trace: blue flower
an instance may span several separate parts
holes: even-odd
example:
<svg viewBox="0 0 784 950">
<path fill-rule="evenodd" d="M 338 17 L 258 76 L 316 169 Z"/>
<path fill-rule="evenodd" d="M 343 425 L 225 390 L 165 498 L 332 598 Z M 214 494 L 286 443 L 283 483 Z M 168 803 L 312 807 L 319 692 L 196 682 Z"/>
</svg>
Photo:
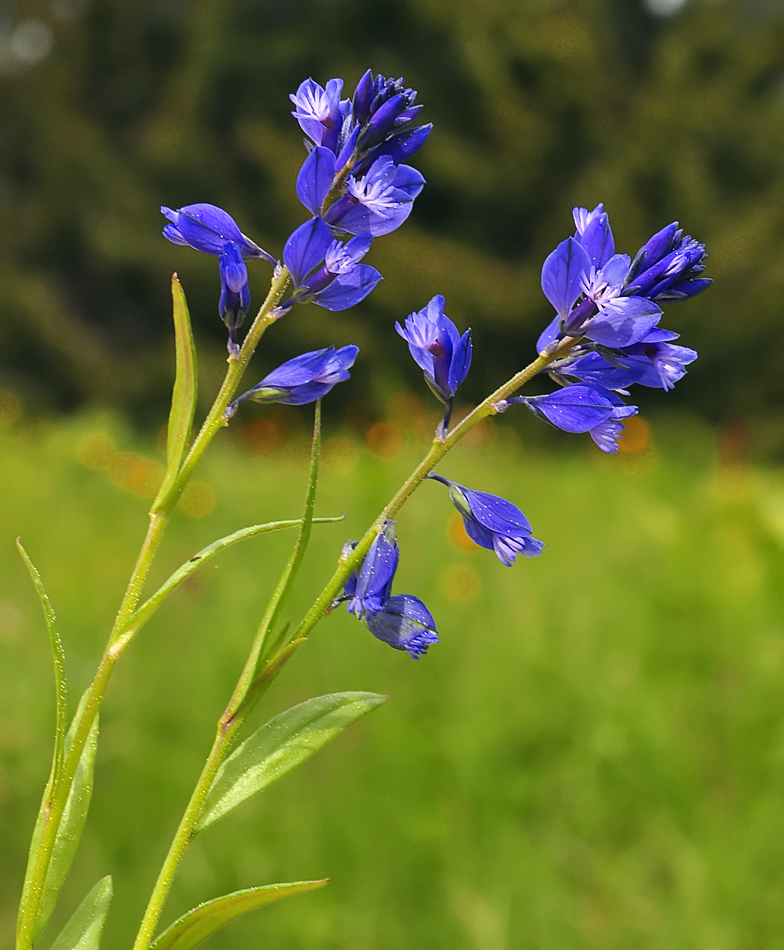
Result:
<svg viewBox="0 0 784 950">
<path fill-rule="evenodd" d="M 358 346 L 348 345 L 336 350 L 334 346 L 300 355 L 280 365 L 255 386 L 236 399 L 226 410 L 224 417 L 229 419 L 235 414 L 239 405 L 248 400 L 263 403 L 277 402 L 289 405 L 301 405 L 313 402 L 330 392 L 335 385 L 350 378 L 349 369 L 353 364 L 359 351 Z"/>
<path fill-rule="evenodd" d="M 426 653 L 430 645 L 440 642 L 434 619 L 423 602 L 413 595 L 391 595 L 386 601 L 382 609 L 362 616 L 363 621 L 374 636 L 396 649 L 407 651 L 412 658 L 417 659 Z"/>
<path fill-rule="evenodd" d="M 345 587 L 346 593 L 350 596 L 348 611 L 361 618 L 366 614 L 382 610 L 390 596 L 392 584 L 399 560 L 399 550 L 396 536 L 395 521 L 387 519 L 374 540 L 365 557 L 359 571 L 349 579 Z"/>
<path fill-rule="evenodd" d="M 338 144 L 344 121 L 344 110 L 341 106 L 340 96 L 343 86 L 343 79 L 333 79 L 328 82 L 325 89 L 311 79 L 301 82 L 296 94 L 291 94 L 290 98 L 296 109 L 291 113 L 298 121 L 305 134 L 318 146 L 325 146 L 334 151 Z"/>
<path fill-rule="evenodd" d="M 508 400 L 506 404 L 516 401 L 522 402 L 534 414 L 558 428 L 573 433 L 587 432 L 610 417 L 614 407 L 611 393 L 607 390 L 602 391 L 597 388 L 576 384 L 567 386 L 548 395 L 529 397 L 517 397 L 513 400 Z"/>
<path fill-rule="evenodd" d="M 415 169 L 404 164 L 396 164 L 391 155 L 382 155 L 362 174 L 352 173 L 347 178 L 344 193 L 325 210 L 323 206 L 339 169 L 335 155 L 328 148 L 318 147 L 313 149 L 301 168 L 297 180 L 297 194 L 304 206 L 315 216 L 321 216 L 333 228 L 353 234 L 368 234 L 374 237 L 393 231 L 407 219 L 413 207 L 413 203 L 425 184 L 423 176 Z"/>
<path fill-rule="evenodd" d="M 424 373 L 426 382 L 436 396 L 449 407 L 457 389 L 466 377 L 470 367 L 472 354 L 471 333 L 470 328 L 461 336 L 454 323 L 444 313 L 444 297 L 436 294 L 424 309 L 408 316 L 403 327 L 396 322 L 396 330 L 408 343 L 411 355 Z"/>
<path fill-rule="evenodd" d="M 505 566 L 511 566 L 519 552 L 528 557 L 539 556 L 545 544 L 532 537 L 532 528 L 522 511 L 505 499 L 485 492 L 470 489 L 430 472 L 428 477 L 448 486 L 451 500 L 463 518 L 464 525 L 469 537 L 482 547 L 493 550 Z"/>
<path fill-rule="evenodd" d="M 347 610 L 362 620 L 374 636 L 396 649 L 407 651 L 412 658 L 417 659 L 426 652 L 431 644 L 439 642 L 434 619 L 422 601 L 412 595 L 391 595 L 391 589 L 399 558 L 394 520 L 387 520 L 374 540 L 358 572 L 354 572 L 345 583 L 343 600 L 348 600 Z M 356 546 L 357 541 L 349 541 L 344 545 L 342 557 L 345 561 Z"/>
<path fill-rule="evenodd" d="M 319 218 L 312 218 L 294 231 L 287 241 L 283 253 L 284 262 L 291 273 L 294 290 L 290 299 L 279 310 L 283 312 L 298 302 L 312 302 L 331 311 L 339 311 L 355 305 L 365 298 L 382 278 L 379 272 L 371 266 L 359 263 L 370 247 L 373 239 L 368 235 L 357 236 L 344 244 L 334 239 L 329 227 Z"/>
<path fill-rule="evenodd" d="M 163 206 L 161 211 L 169 221 L 162 234 L 173 243 L 188 246 L 200 251 L 218 256 L 221 282 L 221 292 L 219 302 L 219 315 L 229 329 L 229 348 L 231 352 L 237 352 L 236 331 L 241 324 L 250 306 L 250 295 L 247 270 L 244 260 L 249 259 L 264 259 L 275 266 L 275 258 L 244 235 L 229 214 L 214 205 L 202 203 L 186 206 L 176 210 Z"/>
<path fill-rule="evenodd" d="M 575 236 L 561 243 L 546 259 L 542 272 L 542 289 L 556 311 L 556 315 L 537 341 L 538 352 L 543 352 L 565 336 L 582 336 L 603 348 L 620 349 L 640 343 L 654 330 L 661 316 L 659 301 L 685 299 L 706 289 L 710 281 L 699 276 L 704 269 L 705 248 L 672 224 L 651 238 L 631 263 L 628 255 L 616 254 L 614 240 L 607 215 L 600 204 L 591 211 L 576 207 L 573 212 L 576 226 Z"/>
</svg>

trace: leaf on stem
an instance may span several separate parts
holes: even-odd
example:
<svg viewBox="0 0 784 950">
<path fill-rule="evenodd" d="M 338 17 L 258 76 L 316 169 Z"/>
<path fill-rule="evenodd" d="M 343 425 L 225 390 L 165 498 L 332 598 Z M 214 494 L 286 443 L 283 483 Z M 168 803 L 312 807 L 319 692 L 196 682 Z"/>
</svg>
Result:
<svg viewBox="0 0 784 950">
<path fill-rule="evenodd" d="M 171 593 L 186 579 L 205 564 L 210 558 L 226 548 L 240 541 L 265 533 L 300 526 L 302 519 L 295 519 L 250 526 L 242 529 L 216 541 L 199 551 L 174 572 L 158 590 L 133 613 L 117 636 L 117 641 L 124 641 L 127 635 L 133 636 L 152 615 L 166 598 Z M 314 519 L 315 523 L 333 523 L 343 520 L 343 516 Z"/>
<path fill-rule="evenodd" d="M 67 723 L 67 689 L 65 673 L 65 655 L 56 624 L 55 614 L 43 584 L 41 577 L 21 543 L 21 539 L 17 539 L 16 544 L 22 558 L 30 574 L 41 604 L 51 645 L 56 689 L 56 712 L 55 745 L 50 780 L 50 786 L 57 780 L 63 761 L 63 752 Z"/>
<path fill-rule="evenodd" d="M 175 332 L 175 353 L 176 369 L 167 434 L 167 471 L 152 510 L 161 505 L 175 482 L 186 455 L 195 411 L 197 395 L 197 360 L 189 312 L 184 292 L 176 274 L 172 278 L 173 317 Z"/>
<path fill-rule="evenodd" d="M 112 896 L 112 876 L 106 876 L 97 883 L 87 895 L 56 939 L 50 950 L 98 950 L 102 933 Z"/>
<path fill-rule="evenodd" d="M 386 701 L 386 696 L 368 692 L 343 692 L 310 699 L 278 715 L 256 731 L 229 756 L 219 770 L 207 796 L 195 832 L 201 832 L 235 808 L 302 763 L 359 718 Z"/>
<path fill-rule="evenodd" d="M 243 890 L 206 902 L 189 911 L 170 926 L 151 945 L 150 950 L 190 950 L 230 921 L 250 911 L 289 896 L 306 892 L 322 887 L 328 883 L 329 879 L 315 881 L 277 884 Z"/>
<path fill-rule="evenodd" d="M 246 699 L 252 703 L 259 696 L 253 687 L 259 672 L 272 653 L 277 653 L 287 644 L 280 636 L 272 645 L 267 642 L 268 635 L 274 626 L 295 579 L 309 540 L 312 526 L 319 469 L 321 438 L 321 400 L 316 400 L 310 466 L 304 511 L 299 533 L 290 557 L 264 613 L 248 659 L 239 680 L 230 704 L 229 710 L 234 716 L 241 708 L 247 713 Z"/>
<path fill-rule="evenodd" d="M 55 906 L 61 888 L 66 878 L 77 849 L 87 816 L 91 797 L 98 736 L 98 717 L 96 716 L 80 758 L 68 796 L 53 846 L 46 876 L 42 887 L 31 942 L 35 941 L 43 930 Z M 29 882 L 49 813 L 49 797 L 46 792 L 32 838 L 23 901 L 29 899 Z M 64 741 L 64 755 L 67 756 L 84 709 L 87 694 L 85 692 Z M 65 791 L 55 789 L 55 793 Z"/>
</svg>

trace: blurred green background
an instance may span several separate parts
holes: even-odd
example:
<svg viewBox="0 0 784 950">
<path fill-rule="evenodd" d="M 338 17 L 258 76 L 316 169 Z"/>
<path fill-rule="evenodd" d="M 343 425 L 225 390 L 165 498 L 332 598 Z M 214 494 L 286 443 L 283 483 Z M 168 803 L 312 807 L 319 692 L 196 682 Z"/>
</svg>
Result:
<svg viewBox="0 0 784 950">
<path fill-rule="evenodd" d="M 505 569 L 490 552 L 465 545 L 442 487 L 428 482 L 414 496 L 398 521 L 402 556 L 395 589 L 425 598 L 443 637 L 419 663 L 379 642 L 341 608 L 324 621 L 286 670 L 253 719 L 257 722 L 313 694 L 371 688 L 391 699 L 296 771 L 199 838 L 188 855 L 163 919 L 232 888 L 330 875 L 327 889 L 257 912 L 211 938 L 214 950 L 259 946 L 290 950 L 519 950 L 765 949 L 780 946 L 784 917 L 784 473 L 716 463 L 714 444 L 699 426 L 659 422 L 647 447 L 642 439 L 611 459 L 577 437 L 559 454 L 529 449 L 508 427 L 489 428 L 441 468 L 455 478 L 520 502 L 547 546 L 542 557 Z M 0 433 L 0 482 L 15 508 L 0 512 L 0 946 L 10 946 L 28 838 L 48 764 L 53 706 L 48 646 L 34 593 L 10 540 L 17 531 L 39 565 L 58 611 L 74 698 L 90 677 L 145 525 L 144 469 L 163 457 L 155 445 L 133 445 L 126 430 L 107 417 L 50 425 L 21 420 Z M 210 563 L 164 605 L 117 668 L 104 708 L 93 804 L 83 843 L 51 933 L 102 874 L 114 874 L 115 895 L 104 950 L 128 946 L 162 857 L 292 538 L 281 533 L 245 542 Z M 208 540 L 254 521 L 298 514 L 305 480 L 305 435 L 294 432 L 276 448 L 225 438 L 200 471 L 197 491 L 176 516 L 152 573 L 158 582 Z M 357 537 L 423 452 L 425 427 L 370 449 L 339 429 L 328 433 L 318 513 L 349 512 L 346 523 L 318 528 L 287 614 L 299 618 L 346 537 Z"/>
<path fill-rule="evenodd" d="M 388 390 L 417 377 L 392 323 L 441 291 L 456 322 L 475 328 L 475 365 L 464 392 L 474 400 L 527 361 L 549 310 L 538 285 L 541 261 L 572 228 L 571 207 L 606 203 L 620 248 L 633 253 L 650 234 L 674 218 L 709 247 L 714 289 L 686 306 L 672 307 L 665 321 L 702 355 L 672 399 L 712 421 L 733 416 L 754 422 L 763 451 L 784 452 L 780 415 L 784 399 L 783 346 L 778 333 L 784 280 L 784 8 L 777 0 L 317 0 L 18 0 L 0 3 L 0 308 L 0 380 L 39 412 L 106 402 L 156 426 L 169 390 L 168 276 L 175 268 L 183 279 L 201 339 L 221 361 L 224 332 L 216 316 L 217 274 L 215 259 L 164 242 L 158 206 L 210 201 L 229 209 L 249 235 L 276 253 L 304 215 L 292 188 L 305 149 L 287 97 L 304 77 L 344 76 L 349 89 L 368 66 L 386 75 L 402 75 L 417 90 L 436 131 L 415 161 L 429 182 L 405 228 L 375 245 L 371 259 L 387 279 L 361 308 L 333 316 L 309 306 L 268 335 L 265 367 L 317 344 L 356 342 L 363 348 L 362 391 L 376 412 Z M 263 294 L 269 271 L 260 263 L 251 272 L 255 300 Z"/>
<path fill-rule="evenodd" d="M 298 617 L 347 536 L 358 536 L 418 459 L 435 424 L 434 407 L 392 323 L 442 291 L 452 318 L 475 329 L 475 362 L 463 391 L 469 404 L 528 361 L 549 309 L 538 286 L 542 259 L 571 229 L 571 206 L 606 202 L 620 249 L 631 251 L 672 218 L 708 245 L 714 288 L 664 318 L 701 355 L 674 393 L 641 392 L 644 421 L 634 420 L 617 458 L 519 416 L 483 429 L 442 468 L 445 474 L 516 501 L 548 544 L 543 557 L 505 570 L 489 552 L 467 547 L 440 486 L 423 485 L 399 520 L 403 555 L 396 589 L 420 595 L 436 615 L 444 640 L 419 664 L 389 650 L 341 610 L 324 622 L 266 699 L 266 715 L 319 692 L 372 688 L 392 699 L 302 768 L 205 835 L 188 856 L 165 918 L 234 887 L 330 875 L 328 889 L 260 912 L 212 939 L 213 948 L 564 950 L 766 950 L 780 945 L 784 924 L 784 513 L 783 345 L 777 333 L 784 289 L 784 11 L 776 0 L 540 0 L 397 0 L 0 0 L 0 486 L 0 945 L 10 944 L 29 835 L 47 769 L 53 710 L 47 643 L 35 598 L 12 543 L 19 533 L 42 571 L 61 619 L 74 698 L 92 674 L 144 529 L 146 507 L 160 477 L 160 434 L 172 373 L 169 274 L 177 269 L 188 294 L 198 339 L 203 403 L 211 399 L 226 363 L 215 260 L 163 241 L 158 206 L 210 200 L 228 209 L 252 238 L 275 252 L 304 215 L 292 187 L 304 151 L 287 97 L 304 77 L 344 76 L 350 88 L 366 68 L 407 78 L 436 128 L 417 161 L 429 182 L 405 228 L 375 243 L 370 259 L 387 278 L 362 306 L 342 315 L 304 306 L 267 334 L 253 371 L 257 378 L 294 352 L 355 341 L 363 350 L 352 381 L 329 399 L 320 514 L 348 512 L 347 523 L 319 529 L 289 612 Z M 101 874 L 114 873 L 116 896 L 103 947 L 125 947 L 292 538 L 255 538 L 212 563 L 162 609 L 117 670 L 105 707 L 93 810 L 55 927 Z M 215 537 L 249 523 L 299 514 L 305 478 L 307 416 L 284 408 L 247 411 L 220 439 L 178 512 L 154 570 L 157 580 Z M 254 298 L 261 299 L 268 274 L 261 263 L 250 271 Z"/>
</svg>

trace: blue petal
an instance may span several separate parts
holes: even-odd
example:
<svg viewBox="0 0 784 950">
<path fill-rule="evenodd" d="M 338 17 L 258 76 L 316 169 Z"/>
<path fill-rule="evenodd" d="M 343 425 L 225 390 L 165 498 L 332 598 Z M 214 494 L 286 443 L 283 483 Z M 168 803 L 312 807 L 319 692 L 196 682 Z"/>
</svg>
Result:
<svg viewBox="0 0 784 950">
<path fill-rule="evenodd" d="M 654 303 L 644 298 L 636 297 L 618 297 L 606 306 L 582 328 L 588 338 L 606 346 L 616 348 L 628 346 L 642 340 L 657 325 L 663 311 Z"/>
<path fill-rule="evenodd" d="M 300 201 L 312 214 L 319 216 L 325 199 L 333 183 L 335 175 L 335 155 L 327 148 L 319 146 L 313 149 L 303 164 L 297 178 L 296 190 Z"/>
<path fill-rule="evenodd" d="M 354 599 L 360 602 L 362 611 L 375 611 L 383 609 L 385 602 L 389 599 L 393 579 L 399 560 L 399 551 L 396 539 L 394 521 L 387 521 L 373 542 L 359 572 Z"/>
<path fill-rule="evenodd" d="M 405 650 L 415 659 L 427 652 L 429 645 L 439 642 L 434 619 L 422 601 L 412 595 L 395 595 L 388 598 L 382 610 L 363 616 L 364 621 L 373 635 L 396 649 Z"/>
<path fill-rule="evenodd" d="M 490 531 L 518 537 L 528 536 L 533 532 L 528 520 L 520 509 L 512 503 L 499 496 L 476 490 L 469 489 L 462 486 L 456 486 L 464 495 L 468 501 L 472 518 Z"/>
<path fill-rule="evenodd" d="M 248 275 L 246 266 L 242 258 L 240 250 L 235 243 L 226 243 L 219 259 L 219 268 L 222 279 L 230 290 L 235 293 L 240 293 L 248 283 Z"/>
<path fill-rule="evenodd" d="M 593 265 L 598 269 L 604 266 L 614 254 L 614 241 L 607 213 L 602 213 L 591 219 L 579 239 L 581 245 L 587 252 Z"/>
<path fill-rule="evenodd" d="M 187 243 L 198 250 L 219 255 L 226 240 L 244 246 L 245 238 L 234 220 L 228 213 L 214 205 L 203 203 L 190 205 L 178 209 L 176 226 Z"/>
<path fill-rule="evenodd" d="M 576 384 L 564 388 L 546 396 L 525 398 L 525 405 L 535 414 L 540 416 L 562 430 L 574 433 L 587 432 L 611 416 L 614 404 L 595 389 L 587 386 Z"/>
<path fill-rule="evenodd" d="M 543 264 L 541 283 L 544 294 L 560 315 L 565 317 L 582 291 L 582 278 L 590 272 L 591 260 L 587 253 L 579 243 L 570 237 L 559 245 L 547 258 Z"/>
<path fill-rule="evenodd" d="M 312 271 L 321 264 L 327 251 L 333 240 L 329 227 L 319 218 L 315 217 L 306 222 L 295 230 L 286 242 L 283 253 L 284 263 L 291 273 L 295 289 L 301 286 Z"/>
<path fill-rule="evenodd" d="M 449 386 L 450 390 L 453 395 L 466 377 L 471 365 L 472 350 L 471 332 L 469 328 L 462 336 L 453 352 L 449 373 Z"/>
<path fill-rule="evenodd" d="M 536 346 L 537 353 L 542 353 L 551 342 L 558 338 L 561 327 L 561 316 L 557 313 L 548 325 L 538 338 Z"/>
<path fill-rule="evenodd" d="M 310 301 L 332 312 L 348 309 L 357 304 L 369 295 L 382 278 L 381 274 L 370 265 L 358 264 L 354 269 L 347 273 L 338 276 L 323 290 L 313 296 Z"/>
</svg>

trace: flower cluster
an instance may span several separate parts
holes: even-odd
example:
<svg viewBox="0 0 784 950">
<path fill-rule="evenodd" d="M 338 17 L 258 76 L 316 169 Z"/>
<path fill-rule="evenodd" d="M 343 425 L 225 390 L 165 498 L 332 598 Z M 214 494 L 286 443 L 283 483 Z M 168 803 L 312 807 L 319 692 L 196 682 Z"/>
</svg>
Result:
<svg viewBox="0 0 784 950">
<path fill-rule="evenodd" d="M 624 404 L 623 399 L 632 383 L 669 390 L 686 372 L 685 367 L 698 357 L 696 351 L 673 343 L 679 335 L 657 327 L 662 314 L 660 302 L 684 300 L 705 290 L 712 282 L 703 276 L 706 248 L 672 223 L 653 236 L 631 261 L 628 255 L 615 253 L 615 244 L 607 213 L 601 204 L 591 211 L 581 207 L 573 210 L 576 234 L 563 242 L 547 257 L 542 270 L 542 289 L 557 313 L 538 341 L 538 351 L 551 357 L 568 337 L 576 341 L 564 359 L 553 361 L 546 371 L 564 388 L 546 396 L 516 397 L 498 403 L 499 412 L 514 403 L 522 403 L 537 416 L 568 432 L 588 432 L 603 452 L 617 452 L 617 440 L 624 428 L 621 420 L 637 412 L 637 407 Z"/>
<path fill-rule="evenodd" d="M 360 303 L 382 278 L 376 269 L 360 262 L 369 249 L 373 238 L 396 229 L 405 221 L 425 183 L 421 173 L 404 163 L 424 144 L 433 126 L 415 124 L 422 107 L 415 103 L 416 94 L 401 81 L 373 75 L 369 70 L 360 80 L 351 99 L 340 99 L 344 81 L 332 78 L 324 88 L 310 78 L 290 97 L 295 107 L 293 113 L 309 140 L 309 153 L 297 178 L 297 195 L 313 217 L 294 231 L 285 244 L 283 260 L 294 286 L 291 295 L 274 312 L 280 318 L 298 303 L 312 302 L 334 312 Z M 221 285 L 219 313 L 229 329 L 229 353 L 238 356 L 237 331 L 250 307 L 250 293 L 245 259 L 262 258 L 275 265 L 277 260 L 244 235 L 227 212 L 210 204 L 195 204 L 176 210 L 161 208 L 170 223 L 162 231 L 170 241 L 218 256 Z M 345 242 L 339 239 L 347 234 L 355 237 Z"/>
</svg>

